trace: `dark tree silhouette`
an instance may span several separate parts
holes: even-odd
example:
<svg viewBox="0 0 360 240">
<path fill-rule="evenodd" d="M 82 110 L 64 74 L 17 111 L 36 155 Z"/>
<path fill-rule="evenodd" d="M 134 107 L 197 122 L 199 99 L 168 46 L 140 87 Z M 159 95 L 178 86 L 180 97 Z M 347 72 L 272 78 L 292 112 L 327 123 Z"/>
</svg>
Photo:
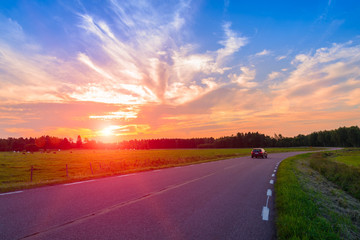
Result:
<svg viewBox="0 0 360 240">
<path fill-rule="evenodd" d="M 82 141 L 81 137 L 82 136 L 78 135 L 76 143 L 76 147 L 79 148 L 81 148 L 83 144 Z"/>
<path fill-rule="evenodd" d="M 201 138 L 181 139 L 177 138 L 169 139 L 159 139 L 135 140 L 123 141 L 119 143 L 103 143 L 87 139 L 83 143 L 80 134 L 77 138 L 76 144 L 69 138 L 60 138 L 48 136 L 42 136 L 38 138 L 14 138 L 0 139 L 0 151 L 35 151 L 39 149 L 69 149 L 74 148 L 97 149 L 166 149 L 193 148 L 238 148 L 261 147 L 291 147 L 308 146 L 331 147 L 360 147 L 360 130 L 358 126 L 342 127 L 335 130 L 314 132 L 308 135 L 299 135 L 295 137 L 284 137 L 280 134 L 276 134 L 272 137 L 256 132 L 240 133 L 230 136 L 226 136 L 218 138 Z"/>
</svg>

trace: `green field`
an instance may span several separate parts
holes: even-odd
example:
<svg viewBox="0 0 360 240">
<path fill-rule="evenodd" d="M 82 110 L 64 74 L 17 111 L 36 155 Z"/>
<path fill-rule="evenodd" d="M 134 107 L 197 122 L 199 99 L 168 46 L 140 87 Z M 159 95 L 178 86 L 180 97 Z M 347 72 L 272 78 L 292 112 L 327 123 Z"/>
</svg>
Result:
<svg viewBox="0 0 360 240">
<path fill-rule="evenodd" d="M 99 177 L 143 171 L 155 169 L 186 165 L 205 162 L 250 155 L 251 149 L 176 149 L 172 150 L 89 150 L 55 151 L 29 153 L 0 152 L 0 192 L 4 192 L 39 186 L 70 182 Z M 289 151 L 302 151 L 317 150 L 314 148 L 273 148 L 267 149 L 269 153 Z M 31 182 L 31 169 L 33 166 L 32 178 Z"/>
<path fill-rule="evenodd" d="M 336 162 L 340 162 L 350 166 L 360 167 L 360 149 L 348 149 L 346 150 L 341 152 L 335 156 L 335 160 Z"/>
<path fill-rule="evenodd" d="M 356 165 L 359 154 L 359 149 L 345 149 L 340 151 L 312 153 L 300 155 L 284 160 L 281 164 L 278 171 L 276 185 L 275 183 L 277 216 L 276 221 L 278 239 L 360 239 L 360 200 L 358 195 L 360 187 L 360 169 Z M 347 160 L 347 165 L 342 162 L 343 158 Z"/>
</svg>

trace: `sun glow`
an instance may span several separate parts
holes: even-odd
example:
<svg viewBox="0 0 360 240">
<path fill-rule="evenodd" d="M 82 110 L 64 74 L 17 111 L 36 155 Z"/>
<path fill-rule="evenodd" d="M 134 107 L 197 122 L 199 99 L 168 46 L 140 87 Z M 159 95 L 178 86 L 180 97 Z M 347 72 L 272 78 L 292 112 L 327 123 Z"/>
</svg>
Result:
<svg viewBox="0 0 360 240">
<path fill-rule="evenodd" d="M 100 135 L 103 136 L 112 136 L 117 135 L 116 132 L 116 130 L 118 130 L 122 128 L 122 127 L 114 125 L 110 125 L 112 126 L 109 126 L 100 131 Z"/>
</svg>

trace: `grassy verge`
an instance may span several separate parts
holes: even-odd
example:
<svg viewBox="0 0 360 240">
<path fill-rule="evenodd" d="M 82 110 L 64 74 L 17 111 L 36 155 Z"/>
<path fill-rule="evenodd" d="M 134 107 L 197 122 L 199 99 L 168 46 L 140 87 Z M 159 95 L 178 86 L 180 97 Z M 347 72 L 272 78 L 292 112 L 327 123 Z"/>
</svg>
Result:
<svg viewBox="0 0 360 240">
<path fill-rule="evenodd" d="M 330 153 L 318 153 L 313 155 L 313 156 L 310 160 L 310 165 L 313 169 L 317 171 L 327 178 L 330 181 L 336 184 L 343 190 L 360 200 L 360 167 L 354 167 L 350 165 L 336 161 L 332 160 L 334 154 Z M 346 162 L 353 163 L 348 161 L 351 159 L 346 159 Z"/>
<path fill-rule="evenodd" d="M 317 154 L 305 154 L 297 156 L 284 160 L 280 165 L 275 186 L 276 196 L 276 204 L 277 214 L 276 223 L 278 239 L 360 239 L 360 201 L 345 192 L 336 185 L 330 182 L 318 172 L 309 166 L 311 161 L 317 161 Z"/>
<path fill-rule="evenodd" d="M 87 150 L 65 151 L 53 151 L 49 153 L 42 153 L 38 152 L 31 154 L 27 154 L 8 152 L 0 152 L 0 192 L 4 192 L 27 188 L 89 179 L 113 175 L 130 173 L 192 164 L 250 155 L 251 149 L 176 149 L 172 150 Z M 273 148 L 268 149 L 269 153 L 289 151 L 302 151 L 317 150 L 314 148 Z M 33 167 L 33 177 L 31 182 L 31 167 Z"/>
<path fill-rule="evenodd" d="M 275 187 L 276 195 L 276 207 L 278 215 L 276 223 L 278 236 L 278 239 L 337 239 L 337 234 L 333 231 L 330 223 L 324 218 L 320 216 L 318 207 L 309 194 L 303 189 L 302 185 L 297 176 L 299 173 L 295 166 L 297 160 L 307 158 L 309 154 L 305 155 L 302 155 L 290 158 L 282 162 L 277 175 L 277 179 Z"/>
</svg>

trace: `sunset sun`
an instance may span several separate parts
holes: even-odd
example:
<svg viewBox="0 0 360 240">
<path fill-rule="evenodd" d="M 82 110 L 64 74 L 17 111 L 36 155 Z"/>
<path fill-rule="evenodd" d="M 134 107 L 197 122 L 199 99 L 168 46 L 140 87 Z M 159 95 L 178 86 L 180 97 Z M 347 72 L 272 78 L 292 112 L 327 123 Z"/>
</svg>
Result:
<svg viewBox="0 0 360 240">
<path fill-rule="evenodd" d="M 105 128 L 100 131 L 100 135 L 103 136 L 107 137 L 117 135 L 115 131 L 121 128 L 121 127 L 113 125 L 109 126 Z"/>
</svg>

